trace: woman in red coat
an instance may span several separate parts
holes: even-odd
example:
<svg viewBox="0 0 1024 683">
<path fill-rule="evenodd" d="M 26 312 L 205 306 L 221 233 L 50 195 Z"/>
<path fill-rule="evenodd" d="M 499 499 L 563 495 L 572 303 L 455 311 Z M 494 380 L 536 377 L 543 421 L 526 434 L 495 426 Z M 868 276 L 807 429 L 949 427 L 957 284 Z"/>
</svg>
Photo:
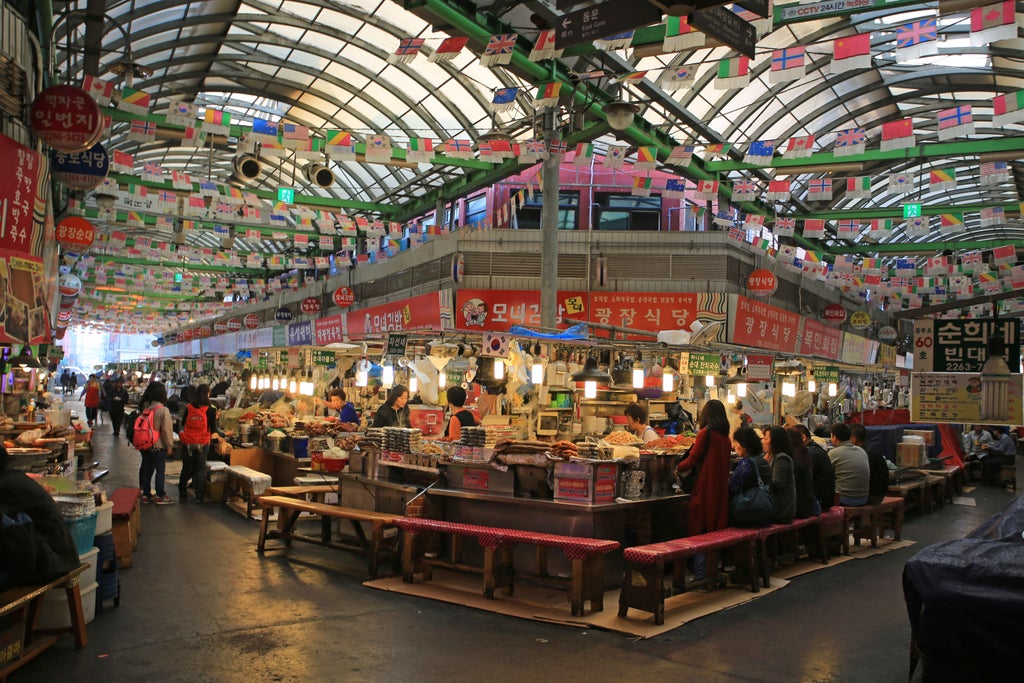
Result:
<svg viewBox="0 0 1024 683">
<path fill-rule="evenodd" d="M 697 481 L 690 497 L 688 535 L 693 535 L 719 530 L 728 526 L 728 486 L 731 446 L 729 435 L 729 423 L 724 404 L 717 400 L 710 400 L 703 406 L 698 419 L 699 431 L 687 457 L 677 467 L 677 474 L 698 467 Z M 695 579 L 704 579 L 704 555 L 695 556 L 694 568 Z"/>
</svg>

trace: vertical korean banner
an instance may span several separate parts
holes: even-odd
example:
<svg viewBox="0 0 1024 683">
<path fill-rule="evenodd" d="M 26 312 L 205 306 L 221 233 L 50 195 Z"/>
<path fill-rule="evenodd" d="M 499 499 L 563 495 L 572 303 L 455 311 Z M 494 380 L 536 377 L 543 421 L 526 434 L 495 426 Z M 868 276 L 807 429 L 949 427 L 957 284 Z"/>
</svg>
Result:
<svg viewBox="0 0 1024 683">
<path fill-rule="evenodd" d="M 44 231 L 47 218 L 44 160 L 36 152 L 0 134 L 0 155 L 7 161 L 0 166 L 0 342 L 7 343 L 49 342 L 50 328 L 47 311 L 53 299 L 53 293 L 47 291 L 42 255 Z M 54 274 L 49 281 L 57 280 Z"/>
</svg>

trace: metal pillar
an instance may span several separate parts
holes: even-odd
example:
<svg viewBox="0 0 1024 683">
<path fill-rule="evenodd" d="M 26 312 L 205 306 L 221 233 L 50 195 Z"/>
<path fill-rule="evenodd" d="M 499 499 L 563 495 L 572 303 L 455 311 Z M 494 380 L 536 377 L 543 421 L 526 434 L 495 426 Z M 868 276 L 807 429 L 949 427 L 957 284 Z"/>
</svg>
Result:
<svg viewBox="0 0 1024 683">
<path fill-rule="evenodd" d="M 541 295 L 540 299 L 541 327 L 551 329 L 556 328 L 558 277 L 558 240 L 559 174 L 562 156 L 557 154 L 548 154 L 543 161 L 541 228 Z M 555 125 L 555 112 L 549 111 L 544 116 L 544 136 L 550 146 L 551 142 L 558 139 L 560 135 Z"/>
</svg>

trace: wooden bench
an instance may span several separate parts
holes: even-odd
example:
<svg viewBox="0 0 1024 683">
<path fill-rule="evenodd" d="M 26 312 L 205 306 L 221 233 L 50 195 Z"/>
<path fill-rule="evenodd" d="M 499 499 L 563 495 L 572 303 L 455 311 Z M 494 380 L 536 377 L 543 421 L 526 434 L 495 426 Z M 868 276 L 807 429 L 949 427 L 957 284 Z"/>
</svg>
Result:
<svg viewBox="0 0 1024 683">
<path fill-rule="evenodd" d="M 230 493 L 237 493 L 246 503 L 246 517 L 251 519 L 253 506 L 257 498 L 262 495 L 271 484 L 272 480 L 270 475 L 245 466 L 233 465 L 223 469 L 227 473 L 226 492 L 226 499 Z"/>
<path fill-rule="evenodd" d="M 395 523 L 398 515 L 382 513 L 343 507 L 288 496 L 265 495 L 258 498 L 258 504 L 263 509 L 257 551 L 263 554 L 267 539 L 281 538 L 289 548 L 293 539 L 335 548 L 353 551 L 368 555 L 368 573 L 371 578 L 376 578 L 380 561 L 388 557 L 397 568 L 399 554 L 397 547 L 398 534 Z M 321 519 L 321 534 L 319 538 L 296 532 L 296 525 L 302 512 L 316 513 Z M 342 538 L 336 540 L 331 537 L 331 518 L 348 519 L 352 524 L 355 535 L 354 539 Z M 280 517 L 286 517 L 285 523 L 277 529 L 269 529 L 270 511 L 274 508 L 278 509 Z M 360 522 L 371 524 L 371 537 L 367 539 Z"/>
<path fill-rule="evenodd" d="M 111 527 L 118 563 L 121 568 L 131 568 L 133 552 L 138 546 L 138 540 L 141 533 L 141 507 L 139 502 L 141 491 L 136 488 L 118 488 L 109 496 L 114 505 L 111 511 L 112 527 Z"/>
<path fill-rule="evenodd" d="M 889 529 L 893 530 L 895 540 L 900 540 L 904 518 L 904 501 L 902 497 L 884 497 L 882 502 L 876 505 L 868 505 L 856 507 L 840 507 L 844 514 L 843 555 L 850 555 L 850 538 L 858 545 L 861 539 L 866 537 L 870 540 L 872 549 L 877 547 L 878 539 L 885 536 L 885 531 Z"/>
<path fill-rule="evenodd" d="M 758 573 L 756 569 L 757 547 L 759 536 L 759 529 L 731 527 L 724 529 L 672 540 L 627 548 L 622 552 L 626 565 L 620 594 L 618 616 L 627 618 L 629 607 L 654 614 L 655 625 L 664 624 L 665 576 L 665 564 L 673 562 L 673 587 L 678 586 L 686 590 L 686 566 L 685 559 L 699 554 L 710 553 L 726 548 L 745 548 L 751 592 L 759 592 Z M 717 557 L 711 557 L 705 562 L 709 578 L 717 576 Z"/>
<path fill-rule="evenodd" d="M 13 654 L 13 658 L 3 657 L 0 661 L 0 680 L 5 680 L 8 675 L 30 661 L 57 641 L 62 634 L 69 633 L 73 636 L 76 648 L 81 649 L 87 645 L 88 640 L 79 582 L 79 576 L 91 565 L 83 564 L 67 574 L 45 584 L 15 587 L 0 593 L 0 623 L 4 623 L 18 635 L 17 639 L 10 641 L 4 640 L 4 654 Z M 66 593 L 70 618 L 70 627 L 58 629 L 41 629 L 36 626 L 44 595 L 53 588 L 63 588 Z"/>
<path fill-rule="evenodd" d="M 339 492 L 337 485 L 321 484 L 313 485 L 293 485 L 271 486 L 266 489 L 264 495 L 271 495 L 292 497 L 325 504 L 325 498 L 327 494 Z M 282 530 L 286 527 L 288 515 L 278 515 L 278 529 Z"/>
<path fill-rule="evenodd" d="M 831 537 L 842 535 L 844 528 L 844 513 L 843 508 L 833 507 L 819 515 L 805 518 L 799 518 L 787 524 L 772 524 L 757 529 L 758 533 L 760 565 L 763 584 L 766 588 L 770 587 L 770 568 L 768 546 L 769 540 L 779 536 L 798 532 L 804 529 L 814 527 L 817 535 L 817 550 L 822 564 L 829 564 L 831 557 L 828 541 Z"/>
<path fill-rule="evenodd" d="M 918 506 L 924 511 L 930 512 L 932 508 L 931 497 L 932 488 L 924 477 L 923 478 L 890 485 L 888 490 L 889 496 L 902 498 L 904 502 L 904 511 L 908 511 Z"/>
<path fill-rule="evenodd" d="M 495 588 L 502 588 L 502 595 L 513 596 L 515 577 L 529 577 L 544 584 L 553 584 L 567 589 L 573 617 L 585 614 L 585 602 L 589 600 L 592 612 L 603 611 L 603 593 L 604 555 L 619 548 L 619 541 L 579 537 L 563 536 L 531 531 L 456 523 L 424 518 L 404 517 L 395 521 L 404 534 L 402 557 L 403 580 L 408 583 L 413 582 L 415 574 L 420 573 L 426 581 L 432 578 L 432 566 L 441 566 L 459 570 L 483 573 L 483 596 L 493 600 Z M 422 533 L 446 534 L 452 537 L 450 561 L 428 557 L 417 548 L 416 537 Z M 516 545 L 536 545 L 537 573 L 532 575 L 516 570 L 513 561 L 513 550 Z M 547 567 L 547 548 L 558 548 L 571 563 L 571 576 L 568 581 L 549 575 Z M 472 567 L 463 563 L 461 556 L 461 539 L 473 537 L 484 551 L 483 568 Z"/>
</svg>

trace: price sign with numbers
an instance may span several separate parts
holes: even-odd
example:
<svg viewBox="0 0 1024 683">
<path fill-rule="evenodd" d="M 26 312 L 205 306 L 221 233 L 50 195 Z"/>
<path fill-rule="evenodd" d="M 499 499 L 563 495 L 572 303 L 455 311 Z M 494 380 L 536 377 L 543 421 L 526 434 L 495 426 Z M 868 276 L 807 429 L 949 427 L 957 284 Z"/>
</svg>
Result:
<svg viewBox="0 0 1024 683">
<path fill-rule="evenodd" d="M 334 366 L 336 363 L 336 353 L 333 351 L 318 349 L 313 349 L 311 360 L 314 365 L 327 366 Z"/>
<path fill-rule="evenodd" d="M 688 373 L 691 375 L 719 375 L 721 368 L 721 358 L 719 354 L 689 353 Z"/>
<path fill-rule="evenodd" d="M 402 356 L 405 355 L 407 343 L 407 335 L 401 334 L 389 333 L 387 339 L 386 355 Z"/>
</svg>

